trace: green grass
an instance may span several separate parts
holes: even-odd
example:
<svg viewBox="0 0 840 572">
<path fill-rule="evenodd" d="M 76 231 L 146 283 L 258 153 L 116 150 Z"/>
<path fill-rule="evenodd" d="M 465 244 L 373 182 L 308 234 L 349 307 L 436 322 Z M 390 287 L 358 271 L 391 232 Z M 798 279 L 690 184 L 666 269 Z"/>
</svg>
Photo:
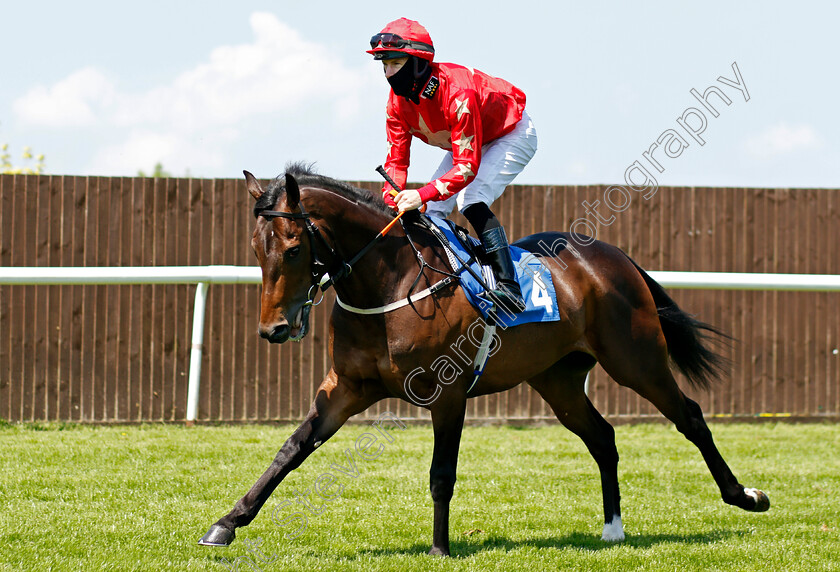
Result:
<svg viewBox="0 0 840 572">
<path fill-rule="evenodd" d="M 579 440 L 562 428 L 466 427 L 464 434 L 451 519 L 452 559 L 428 558 L 432 520 L 427 478 L 432 445 L 430 426 L 408 427 L 374 460 L 357 460 L 358 479 L 338 475 L 345 488 L 295 539 L 284 538 L 291 528 L 283 528 L 270 518 L 277 506 L 315 483 L 369 427 L 349 424 L 281 484 L 257 519 L 226 549 L 199 548 L 195 541 L 239 499 L 268 464 L 293 427 L 260 425 L 185 428 L 181 426 L 99 427 L 64 425 L 0 426 L 0 570 L 229 570 L 222 562 L 239 559 L 239 570 L 252 570 L 242 560 L 249 555 L 247 543 L 262 542 L 258 550 L 275 561 L 258 563 L 260 571 L 311 570 L 663 570 L 840 570 L 840 425 L 736 424 L 711 427 L 722 452 L 744 485 L 762 488 L 770 495 L 772 506 L 767 514 L 748 513 L 723 504 L 697 450 L 672 428 L 661 424 L 617 427 L 626 543 L 608 544 L 600 541 L 602 523 L 600 487 L 595 464 Z M 292 511 L 277 508 L 278 521 Z"/>
</svg>

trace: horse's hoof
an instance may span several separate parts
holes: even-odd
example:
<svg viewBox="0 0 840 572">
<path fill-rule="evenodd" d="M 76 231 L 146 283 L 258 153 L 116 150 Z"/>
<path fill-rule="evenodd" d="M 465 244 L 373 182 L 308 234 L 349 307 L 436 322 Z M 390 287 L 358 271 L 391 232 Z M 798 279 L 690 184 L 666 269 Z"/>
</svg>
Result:
<svg viewBox="0 0 840 572">
<path fill-rule="evenodd" d="M 608 542 L 621 542 L 625 540 L 625 535 L 620 515 L 615 515 L 610 523 L 605 524 L 602 536 L 602 540 Z"/>
<path fill-rule="evenodd" d="M 198 544 L 203 546 L 224 547 L 229 546 L 235 538 L 235 532 L 224 527 L 218 524 L 213 524 L 205 535 L 199 539 Z"/>
<path fill-rule="evenodd" d="M 754 507 L 750 509 L 746 509 L 754 512 L 762 512 L 767 511 L 770 507 L 770 502 L 767 494 L 760 490 L 752 488 L 745 488 L 743 493 L 755 501 Z"/>
<path fill-rule="evenodd" d="M 443 549 L 436 547 L 432 547 L 428 554 L 431 556 L 442 556 L 446 557 L 450 556 L 449 550 L 447 549 Z"/>
</svg>

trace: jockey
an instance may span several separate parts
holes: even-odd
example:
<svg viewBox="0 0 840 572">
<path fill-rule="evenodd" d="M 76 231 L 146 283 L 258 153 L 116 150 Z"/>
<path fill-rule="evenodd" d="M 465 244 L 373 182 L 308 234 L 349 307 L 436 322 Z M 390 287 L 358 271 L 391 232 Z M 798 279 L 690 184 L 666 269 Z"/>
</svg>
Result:
<svg viewBox="0 0 840 572">
<path fill-rule="evenodd" d="M 402 18 L 388 24 L 382 31 L 371 38 L 369 54 L 382 61 L 386 78 L 391 87 L 386 110 L 386 128 L 389 151 L 385 165 L 386 172 L 403 189 L 406 183 L 412 136 L 448 151 L 431 181 L 418 189 L 405 189 L 392 200 L 388 184 L 382 189 L 385 201 L 401 212 L 427 205 L 427 214 L 446 218 L 456 205 L 474 229 L 485 249 L 487 262 L 493 270 L 498 285 L 491 294 L 508 310 L 521 313 L 525 307 L 517 281 L 506 235 L 500 223 L 489 207 L 528 163 L 536 151 L 537 138 L 534 126 L 525 110 L 526 94 L 508 82 L 461 65 L 434 62 L 434 46 L 426 29 L 416 21 Z"/>
</svg>

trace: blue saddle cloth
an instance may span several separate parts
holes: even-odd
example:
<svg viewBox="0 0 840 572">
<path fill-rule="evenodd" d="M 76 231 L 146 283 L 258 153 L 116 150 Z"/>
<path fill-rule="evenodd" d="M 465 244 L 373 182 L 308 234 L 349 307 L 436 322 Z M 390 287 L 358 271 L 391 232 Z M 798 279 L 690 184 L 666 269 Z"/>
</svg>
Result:
<svg viewBox="0 0 840 572">
<path fill-rule="evenodd" d="M 549 270 L 535 254 L 515 246 L 510 246 L 511 253 L 517 277 L 526 305 L 525 311 L 517 314 L 508 313 L 502 308 L 497 308 L 498 321 L 505 327 L 520 325 L 527 323 L 556 321 L 560 320 L 555 290 Z M 486 319 L 492 304 L 487 297 L 484 288 L 470 272 L 456 264 L 455 269 L 459 276 L 461 285 L 471 303 Z M 460 259 L 466 261 L 471 260 L 471 255 L 446 221 L 436 217 L 428 217 L 443 233 Z M 473 271 L 487 280 L 480 264 L 473 259 L 470 265 Z M 477 240 L 469 237 L 475 246 L 479 244 Z"/>
</svg>

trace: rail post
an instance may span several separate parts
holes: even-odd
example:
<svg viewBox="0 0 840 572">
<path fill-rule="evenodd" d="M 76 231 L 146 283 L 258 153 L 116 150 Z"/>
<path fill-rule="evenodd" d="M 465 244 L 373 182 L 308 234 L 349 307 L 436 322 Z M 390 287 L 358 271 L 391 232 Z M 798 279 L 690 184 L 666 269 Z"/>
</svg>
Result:
<svg viewBox="0 0 840 572">
<path fill-rule="evenodd" d="M 201 361 L 203 350 L 204 324 L 206 300 L 209 289 L 209 282 L 198 282 L 196 288 L 193 317 L 191 347 L 188 384 L 186 419 L 187 427 L 193 426 L 197 418 L 201 370 Z"/>
</svg>

